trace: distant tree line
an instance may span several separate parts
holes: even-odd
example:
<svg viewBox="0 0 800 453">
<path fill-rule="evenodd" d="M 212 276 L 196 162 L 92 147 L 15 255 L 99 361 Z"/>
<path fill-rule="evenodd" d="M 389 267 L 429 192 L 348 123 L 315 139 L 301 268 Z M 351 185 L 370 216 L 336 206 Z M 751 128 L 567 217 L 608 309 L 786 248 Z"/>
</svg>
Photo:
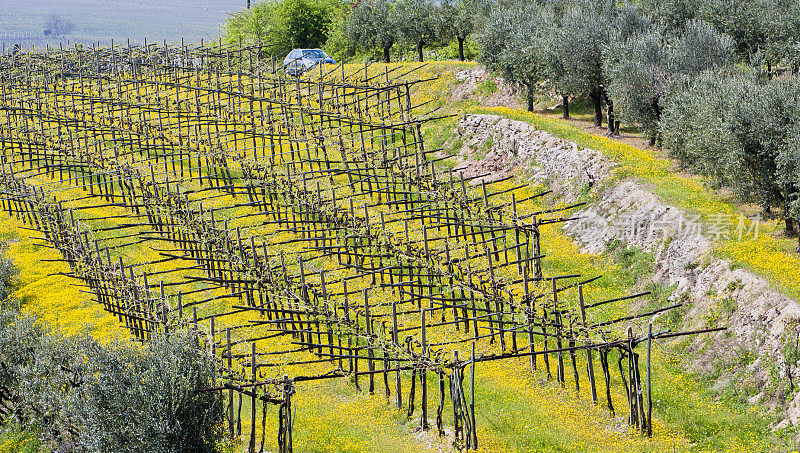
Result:
<svg viewBox="0 0 800 453">
<path fill-rule="evenodd" d="M 440 47 L 452 42 L 457 43 L 459 60 L 465 60 L 465 42 L 486 16 L 492 3 L 484 0 L 443 0 L 439 2 L 428 0 L 368 0 L 358 3 L 352 10 L 345 24 L 345 36 L 348 43 L 354 48 L 364 50 L 381 49 L 384 62 L 390 62 L 390 51 L 395 44 L 410 46 L 415 50 L 419 62 L 424 60 L 423 48 L 427 46 Z"/>
<path fill-rule="evenodd" d="M 75 28 L 75 24 L 55 14 L 51 14 L 45 22 L 43 33 L 46 36 L 54 36 L 52 37 L 64 36 L 72 32 Z"/>
</svg>

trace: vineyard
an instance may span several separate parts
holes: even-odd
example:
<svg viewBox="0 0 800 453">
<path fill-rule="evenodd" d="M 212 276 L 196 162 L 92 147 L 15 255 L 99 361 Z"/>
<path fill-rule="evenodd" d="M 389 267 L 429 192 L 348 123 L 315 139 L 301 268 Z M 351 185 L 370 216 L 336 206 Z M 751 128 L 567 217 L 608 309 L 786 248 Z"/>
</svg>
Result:
<svg viewBox="0 0 800 453">
<path fill-rule="evenodd" d="M 544 265 L 542 227 L 571 221 L 574 205 L 556 205 L 548 191 L 510 177 L 470 176 L 452 170 L 449 154 L 426 143 L 421 126 L 447 115 L 414 94 L 434 78 L 400 65 L 322 65 L 304 76 L 290 79 L 262 56 L 261 46 L 150 46 L 57 49 L 3 56 L 0 62 L 0 126 L 2 210 L 25 224 L 31 235 L 58 252 L 70 268 L 69 276 L 138 340 L 147 341 L 153 333 L 182 329 L 194 330 L 213 356 L 224 379 L 204 392 L 222 392 L 231 437 L 244 436 L 249 451 L 263 451 L 266 440 L 277 438 L 277 451 L 293 451 L 295 413 L 291 402 L 308 382 L 347 377 L 357 389 L 384 395 L 387 402 L 424 429 L 450 436 L 456 449 L 477 449 L 482 443 L 476 426 L 475 369 L 488 362 L 524 359 L 529 368 L 619 415 L 643 435 L 652 435 L 651 347 L 655 340 L 716 330 L 685 332 L 657 331 L 629 323 L 675 309 L 680 303 L 619 317 L 604 309 L 647 293 L 593 301 L 591 287 L 600 276 L 552 272 Z M 267 429 L 267 418 L 278 418 L 277 433 Z"/>
</svg>

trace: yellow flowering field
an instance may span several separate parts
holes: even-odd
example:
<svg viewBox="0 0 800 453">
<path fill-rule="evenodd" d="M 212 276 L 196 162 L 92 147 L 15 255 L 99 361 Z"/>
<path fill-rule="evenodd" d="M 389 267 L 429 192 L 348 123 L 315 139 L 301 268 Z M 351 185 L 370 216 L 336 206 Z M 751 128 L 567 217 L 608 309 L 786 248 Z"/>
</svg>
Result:
<svg viewBox="0 0 800 453">
<path fill-rule="evenodd" d="M 399 255 L 424 247 L 426 264 L 442 272 L 459 259 L 470 263 L 469 272 L 451 279 L 465 278 L 473 288 L 490 282 L 512 296 L 528 291 L 519 266 L 513 266 L 514 250 L 520 257 L 520 239 L 510 232 L 492 233 L 493 249 L 472 245 L 453 237 L 449 225 L 430 228 L 424 217 L 413 216 L 363 187 L 371 184 L 366 152 L 386 151 L 387 136 L 372 140 L 339 137 L 343 165 L 356 167 L 354 172 L 332 173 L 307 185 L 306 176 L 326 172 L 324 163 L 292 140 L 271 144 L 242 125 L 257 118 L 255 104 L 208 96 L 224 123 L 181 118 L 181 105 L 189 105 L 199 111 L 207 106 L 181 92 L 165 91 L 170 75 L 152 76 L 153 87 L 109 87 L 109 83 L 86 81 L 89 102 L 68 108 L 71 96 L 55 90 L 42 103 L 52 117 L 69 122 L 90 118 L 101 131 L 70 129 L 50 120 L 39 125 L 44 142 L 56 148 L 66 130 L 96 145 L 100 173 L 110 173 L 103 160 L 114 158 L 120 167 L 142 169 L 141 188 L 147 188 L 155 215 L 173 220 L 169 227 L 201 236 L 199 241 L 213 241 L 209 231 L 224 231 L 224 242 L 214 251 L 231 266 L 213 275 L 186 257 L 174 258 L 185 251 L 170 231 L 156 231 L 138 212 L 121 205 L 96 204 L 101 197 L 54 175 L 37 174 L 25 178 L 63 199 L 66 210 L 89 232 L 97 250 L 104 246 L 109 267 L 118 260 L 138 275 L 150 275 L 141 287 L 169 302 L 182 301 L 181 324 L 196 314 L 201 335 L 207 338 L 226 371 L 241 383 L 290 375 L 326 378 L 296 384 L 294 444 L 297 451 L 452 451 L 451 438 L 419 430 L 419 406 L 410 418 L 394 407 L 394 395 L 386 397 L 378 374 L 374 396 L 366 391 L 368 377 L 359 376 L 360 390 L 355 389 L 353 377 L 327 378 L 334 359 L 320 360 L 324 348 L 297 347 L 313 340 L 322 343 L 321 319 L 299 335 L 274 335 L 278 322 L 270 324 L 232 282 L 258 278 L 250 260 L 230 252 L 257 243 L 264 246 L 263 259 L 270 272 L 304 279 L 299 294 L 271 294 L 289 300 L 298 311 L 306 308 L 302 292 L 315 287 L 314 301 L 325 310 L 345 311 L 357 321 L 336 331 L 362 348 L 374 335 L 364 333 L 368 293 L 373 303 L 371 316 L 388 319 L 399 292 L 376 277 L 342 264 L 342 255 L 313 252 L 311 235 L 320 234 L 309 217 L 321 218 L 329 212 L 306 213 L 292 205 L 292 226 L 287 218 L 274 221 L 245 201 L 244 181 L 269 181 L 267 174 L 287 170 L 281 182 L 305 197 L 328 198 L 334 216 L 346 210 L 347 227 L 330 234 L 345 247 L 356 247 L 360 233 L 381 224 L 380 246 Z M 544 357 L 535 358 L 536 372 L 524 358 L 481 363 L 476 366 L 476 418 L 480 451 L 640 451 L 765 450 L 777 441 L 769 432 L 769 418 L 731 403 L 717 401 L 698 380 L 682 372 L 667 346 L 661 344 L 654 353 L 654 436 L 648 439 L 628 426 L 622 371 L 613 366 L 609 388 L 598 378 L 599 405 L 592 404 L 585 377 L 576 382 L 568 365 L 563 387 L 543 373 Z M 92 300 L 85 289 L 59 274 L 67 272 L 56 251 L 45 247 L 35 233 L 4 213 L 0 231 L 9 243 L 9 254 L 20 269 L 18 297 L 27 309 L 70 334 L 85 328 L 104 339 L 123 335 L 120 321 Z M 627 269 L 607 257 L 583 254 L 555 224 L 541 229 L 543 262 L 547 275 L 603 276 L 586 287 L 585 296 L 590 303 L 626 296 L 635 291 Z M 225 162 L 222 173 L 233 188 L 205 178 L 219 178 L 217 160 L 198 170 L 199 178 L 172 178 L 167 164 L 133 146 L 111 147 L 119 130 L 152 138 L 109 111 L 107 97 L 131 102 L 127 112 L 159 132 L 158 141 Z M 437 79 L 416 86 L 408 102 L 442 116 L 464 113 L 445 96 L 456 82 L 455 71 L 473 66 L 465 63 L 432 63 L 417 70 L 416 77 Z M 550 201 L 535 197 L 546 188 L 523 186 L 514 178 L 492 185 L 492 214 L 502 219 L 518 219 L 550 207 Z M 667 163 L 643 151 L 618 149 L 615 159 L 630 159 L 630 174 L 656 184 L 670 178 Z M 472 338 L 468 332 L 448 325 L 443 314 L 441 325 L 431 326 L 425 339 L 449 359 Z M 398 314 L 396 324 L 410 342 L 418 341 L 422 323 L 411 299 L 411 310 Z M 617 319 L 633 312 L 626 300 L 591 309 L 592 323 Z M 486 186 L 464 184 L 460 200 L 467 205 L 483 198 L 484 211 L 472 220 L 491 219 Z M 623 338 L 628 324 L 614 322 L 607 330 L 583 326 L 587 340 L 599 344 L 608 338 Z M 438 195 L 457 192 L 452 179 L 448 188 L 409 189 L 407 202 L 434 204 Z M 405 72 L 412 64 L 364 66 L 364 79 Z M 439 392 L 433 367 L 427 374 L 429 415 L 446 395 Z M 575 288 L 564 288 L 558 308 L 576 314 L 581 307 Z M 274 406 L 267 407 L 264 429 L 272 450 L 278 425 Z M 733 205 L 701 197 L 691 201 L 706 215 Z M 499 350 L 494 335 L 474 341 L 479 355 L 489 356 Z M 454 119 L 444 117 L 426 126 L 426 134 L 443 135 Z M 240 443 L 245 446 L 251 427 L 249 402 L 244 404 Z M 580 371 L 587 367 L 584 352 L 564 355 Z M 217 75 L 216 86 L 242 84 L 242 76 Z M 302 98 L 299 81 L 296 89 L 284 86 L 291 102 L 319 102 Z M 271 150 L 274 164 L 262 168 L 255 150 Z M 479 109 L 471 105 L 469 109 L 545 120 L 507 109 Z M 398 377 L 406 393 L 414 376 L 405 368 Z M 428 246 L 440 257 L 448 254 L 447 263 L 429 264 Z M 534 283 L 534 294 L 547 298 L 548 281 Z M 524 325 L 522 309 L 506 314 L 517 325 Z M 314 116 L 303 112 L 292 120 L 304 127 Z M 261 431 L 262 405 L 255 406 L 256 431 Z M 694 190 L 698 182 L 688 178 L 677 187 Z M 606 409 L 605 391 L 610 393 L 617 412 Z M 204 90 L 213 86 L 211 78 L 199 80 L 194 83 Z M 288 165 L 298 163 L 304 172 L 300 181 Z M 162 109 L 177 108 L 177 118 L 162 117 Z M 252 347 L 260 356 L 258 365 L 248 362 Z M 444 424 L 451 428 L 455 417 L 445 409 Z M 362 71 L 359 66 L 342 66 L 342 74 Z M 258 264 L 260 250 L 251 246 L 252 262 Z M 389 324 L 382 322 L 379 338 L 388 336 Z M 357 91 L 354 87 L 343 86 L 342 97 Z M 363 223 L 353 227 L 356 211 Z M 25 171 L 25 163 L 16 163 L 16 171 Z M 437 167 L 445 170 L 450 163 L 443 161 Z M 495 267 L 502 255 L 506 265 Z M 524 348 L 528 340 L 518 335 Z M 184 207 L 200 208 L 186 213 Z"/>
</svg>

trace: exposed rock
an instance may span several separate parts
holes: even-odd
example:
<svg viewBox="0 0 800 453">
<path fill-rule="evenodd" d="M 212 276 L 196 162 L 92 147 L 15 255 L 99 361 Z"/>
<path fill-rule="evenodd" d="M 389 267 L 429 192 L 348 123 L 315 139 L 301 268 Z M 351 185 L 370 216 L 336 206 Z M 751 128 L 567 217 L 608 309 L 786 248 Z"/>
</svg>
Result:
<svg viewBox="0 0 800 453">
<path fill-rule="evenodd" d="M 577 198 L 587 186 L 608 177 L 614 164 L 603 157 L 601 153 L 593 150 L 581 150 L 575 143 L 555 137 L 546 132 L 536 130 L 526 123 L 493 115 L 476 115 L 467 115 L 459 122 L 456 132 L 463 142 L 459 152 L 463 161 L 454 169 L 463 171 L 465 176 L 477 176 L 490 173 L 485 179 L 494 180 L 505 176 L 511 172 L 519 170 L 526 178 L 538 183 L 546 183 L 555 191 L 571 200 Z"/>
<path fill-rule="evenodd" d="M 477 67 L 458 72 L 455 77 L 462 83 L 455 87 L 451 95 L 454 100 L 461 101 L 471 98 L 480 98 L 481 104 L 488 107 L 503 106 L 514 108 L 520 107 L 519 94 L 519 89 L 515 85 L 508 83 L 501 77 L 495 76 L 482 67 Z M 488 83 L 494 84 L 494 92 L 480 92 L 479 87 Z"/>
</svg>

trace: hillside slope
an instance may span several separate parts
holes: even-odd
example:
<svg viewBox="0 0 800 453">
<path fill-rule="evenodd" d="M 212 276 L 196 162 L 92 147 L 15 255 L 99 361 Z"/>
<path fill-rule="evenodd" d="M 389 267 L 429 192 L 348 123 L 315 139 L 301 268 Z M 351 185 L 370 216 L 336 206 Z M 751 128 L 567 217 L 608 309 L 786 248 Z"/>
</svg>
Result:
<svg viewBox="0 0 800 453">
<path fill-rule="evenodd" d="M 585 255 L 602 259 L 618 256 L 621 249 L 645 254 L 653 261 L 649 270 L 634 282 L 634 286 L 657 292 L 665 303 L 682 303 L 682 319 L 656 320 L 656 323 L 683 330 L 725 326 L 727 331 L 699 336 L 689 343 L 672 345 L 669 352 L 679 354 L 685 371 L 696 374 L 713 392 L 716 403 L 740 401 L 754 408 L 768 407 L 775 431 L 791 436 L 798 421 L 797 368 L 792 364 L 797 345 L 797 327 L 800 317 L 798 297 L 800 261 L 793 240 L 785 237 L 778 220 L 761 220 L 752 207 L 740 205 L 723 192 L 708 190 L 701 179 L 681 173 L 659 150 L 635 147 L 623 142 L 587 132 L 585 126 L 554 118 L 552 114 L 523 112 L 502 80 L 488 75 L 480 68 L 456 69 L 451 93 L 459 119 L 449 125 L 453 135 L 443 140 L 446 150 L 459 155 L 459 167 L 474 175 L 491 172 L 499 177 L 509 174 L 547 186 L 561 195 L 554 202 L 570 203 L 580 201 L 587 203 L 562 230 Z M 503 105 L 504 97 L 512 99 L 508 107 Z M 432 131 L 444 137 L 448 132 Z"/>
<path fill-rule="evenodd" d="M 439 76 L 436 81 L 420 85 L 410 102 L 443 117 L 425 126 L 426 150 L 441 148 L 453 158 L 436 161 L 440 169 L 457 168 L 476 174 L 489 172 L 513 178 L 496 186 L 502 188 L 528 184 L 514 191 L 519 200 L 526 200 L 521 216 L 582 201 L 588 205 L 568 212 L 582 219 L 565 230 L 555 223 L 541 228 L 546 275 L 600 276 L 584 289 L 587 300 L 612 302 L 592 309 L 589 322 L 600 323 L 680 302 L 693 309 L 713 300 L 710 288 L 740 294 L 751 281 L 717 283 L 700 287 L 696 280 L 716 262 L 724 262 L 727 243 L 710 241 L 698 235 L 681 240 L 648 241 L 636 236 L 608 235 L 620 210 L 643 215 L 689 210 L 685 205 L 701 200 L 698 210 L 707 216 L 723 208 L 734 214 L 739 207 L 703 189 L 696 180 L 677 177 L 666 163 L 644 150 L 628 147 L 581 131 L 569 124 L 514 109 L 514 92 L 494 78 L 491 84 L 460 72 L 474 69 L 474 64 L 442 62 L 428 65 L 414 77 Z M 525 356 L 476 366 L 476 416 L 481 451 L 784 451 L 792 448 L 794 428 L 785 423 L 784 429 L 772 431 L 784 414 L 723 393 L 723 377 L 735 376 L 730 370 L 704 369 L 693 363 L 699 349 L 711 356 L 713 343 L 749 344 L 750 338 L 732 328 L 727 333 L 699 336 L 689 345 L 658 340 L 653 346 L 653 439 L 645 438 L 628 425 L 623 389 L 622 354 L 613 357 L 612 375 L 599 385 L 603 397 L 594 405 L 586 382 L 579 386 L 578 369 L 586 370 L 586 358 L 572 356 L 572 368 L 560 385 L 541 368 L 532 372 Z M 296 408 L 295 445 L 299 451 L 449 451 L 452 438 L 419 430 L 419 412 L 409 414 L 394 409 L 391 398 L 356 390 L 348 378 L 336 378 L 318 385 L 302 383 L 292 404 Z M 50 298 L 42 287 L 47 284 L 64 286 L 65 282 L 46 280 L 59 269 L 45 270 L 36 257 L 35 233 L 3 215 L 16 260 L 31 285 L 28 309 L 45 312 L 45 320 L 75 330 L 76 318 L 97 316 L 103 326 L 113 327 L 115 320 L 97 309 L 76 287 L 69 287 L 72 293 Z M 658 319 L 657 328 L 677 330 L 724 325 L 734 316 L 688 312 Z M 763 285 L 779 288 L 773 282 L 785 278 L 786 304 L 791 304 L 792 274 L 764 276 Z M 734 363 L 736 370 L 767 369 L 767 360 L 744 356 L 744 363 Z M 609 329 L 619 339 L 630 324 L 640 332 L 647 319 L 632 324 L 614 321 Z M 502 191 L 493 193 L 493 202 L 506 207 L 515 200 Z M 431 376 L 429 402 L 432 408 L 442 395 Z M 622 298 L 646 289 L 652 293 L 634 304 Z M 777 235 L 753 238 L 754 248 L 781 239 Z M 264 432 L 276 433 L 276 417 L 270 417 Z M 130 254 L 156 253 L 154 247 L 143 246 Z M 574 306 L 578 295 L 563 295 L 563 303 Z M 607 407 L 606 391 L 609 387 L 616 410 Z M 382 64 L 368 68 L 378 74 L 389 74 Z M 533 197 L 549 187 L 555 190 L 551 197 Z M 233 202 L 226 196 L 215 199 L 220 207 Z M 732 306 L 726 294 L 719 300 L 725 310 Z M 452 414 L 444 411 L 445 426 L 452 426 Z M 311 364 L 299 372 L 320 372 Z M 368 69 L 361 66 L 346 68 L 348 72 Z M 283 249 L 291 253 L 299 249 L 284 244 Z M 419 65 L 407 63 L 398 73 Z M 773 388 L 763 396 L 781 395 Z M 741 306 L 742 317 L 753 309 Z M 752 295 L 758 288 L 754 283 L 747 292 Z M 600 234 L 586 234 L 597 226 Z M 674 244 L 674 253 L 662 253 Z M 763 303 L 767 309 L 772 302 L 768 297 Z M 435 426 L 431 410 L 428 424 Z M 761 278 L 751 270 L 752 279 Z"/>
</svg>

